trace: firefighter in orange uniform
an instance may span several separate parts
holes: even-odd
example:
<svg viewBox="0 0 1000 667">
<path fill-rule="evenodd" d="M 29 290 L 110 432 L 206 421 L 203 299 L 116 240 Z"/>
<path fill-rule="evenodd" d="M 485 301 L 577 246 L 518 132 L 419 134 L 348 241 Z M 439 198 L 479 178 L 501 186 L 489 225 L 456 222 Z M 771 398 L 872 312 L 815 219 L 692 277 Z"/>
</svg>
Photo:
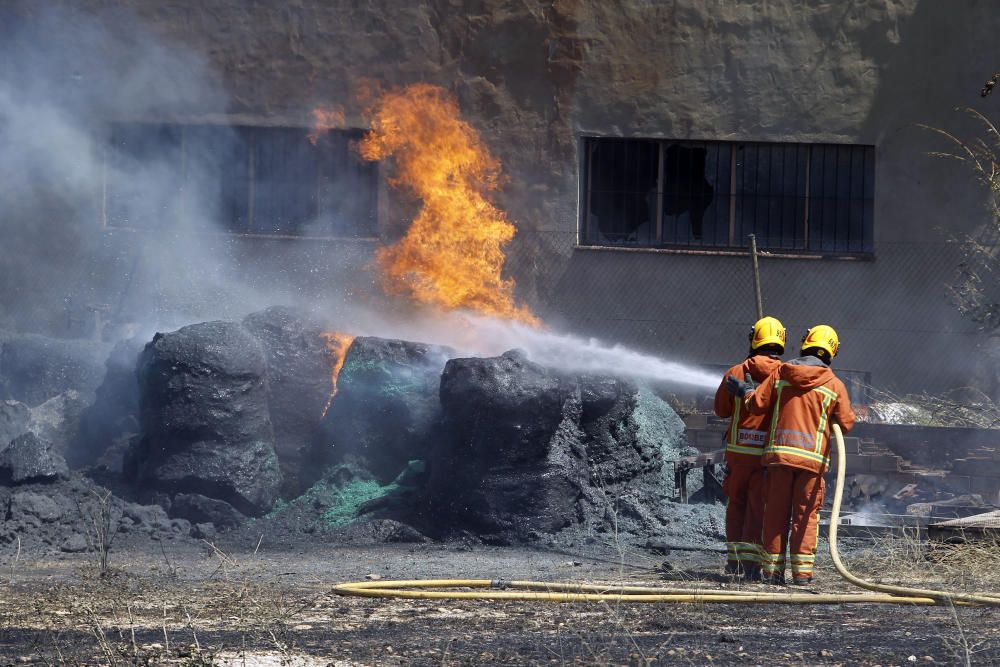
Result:
<svg viewBox="0 0 1000 667">
<path fill-rule="evenodd" d="M 785 583 L 785 550 L 787 544 L 793 584 L 808 585 L 812 581 L 818 533 L 818 513 L 824 498 L 823 474 L 830 465 L 830 420 L 838 422 L 845 433 L 852 428 L 855 418 L 845 386 L 828 367 L 840 347 L 837 333 L 828 325 L 819 325 L 809 329 L 802 342 L 800 357 L 784 363 L 755 390 L 749 383 L 732 383 L 734 392 L 744 394 L 750 412 L 757 415 L 771 414 L 769 434 L 762 461 L 767 470 L 767 483 L 760 559 L 762 574 L 770 583 Z"/>
<path fill-rule="evenodd" d="M 726 573 L 756 579 L 759 574 L 759 559 L 764 503 L 764 471 L 761 461 L 767 436 L 767 415 L 756 415 L 749 412 L 741 399 L 727 391 L 728 378 L 742 380 L 749 378 L 758 383 L 763 381 L 780 366 L 786 340 L 786 332 L 780 321 L 772 317 L 764 317 L 755 323 L 750 333 L 750 349 L 747 359 L 728 370 L 715 396 L 714 410 L 717 416 L 731 419 L 727 436 L 726 459 L 728 471 L 723 487 L 728 499 L 726 514 L 727 558 Z"/>
</svg>

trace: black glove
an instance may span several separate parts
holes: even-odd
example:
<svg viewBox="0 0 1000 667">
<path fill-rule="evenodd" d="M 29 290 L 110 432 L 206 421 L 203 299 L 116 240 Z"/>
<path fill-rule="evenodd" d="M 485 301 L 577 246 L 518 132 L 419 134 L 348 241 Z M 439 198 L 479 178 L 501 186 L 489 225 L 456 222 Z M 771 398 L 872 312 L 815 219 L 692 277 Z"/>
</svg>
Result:
<svg viewBox="0 0 1000 667">
<path fill-rule="evenodd" d="M 741 382 L 732 376 L 728 376 L 726 380 L 726 387 L 728 392 L 741 398 L 745 398 L 754 392 L 756 387 L 750 375 L 746 373 L 744 382 Z"/>
</svg>

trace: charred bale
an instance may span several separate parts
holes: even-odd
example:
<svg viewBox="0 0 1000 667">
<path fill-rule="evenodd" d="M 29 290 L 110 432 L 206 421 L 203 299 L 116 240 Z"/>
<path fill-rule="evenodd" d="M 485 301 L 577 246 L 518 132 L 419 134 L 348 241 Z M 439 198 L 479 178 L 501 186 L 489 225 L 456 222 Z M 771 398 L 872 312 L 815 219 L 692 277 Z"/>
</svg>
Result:
<svg viewBox="0 0 1000 667">
<path fill-rule="evenodd" d="M 322 334 L 328 330 L 307 313 L 288 307 L 276 306 L 247 316 L 243 322 L 244 327 L 262 343 L 266 358 L 269 413 L 274 431 L 275 447 L 284 480 L 283 497 L 295 497 L 305 489 L 298 478 L 311 445 L 315 440 L 322 416 L 331 392 L 331 372 L 333 361 Z"/>
<path fill-rule="evenodd" d="M 94 464 L 110 446 L 127 440 L 139 432 L 139 394 L 136 370 L 137 360 L 147 341 L 138 336 L 117 342 L 105 361 L 105 374 L 101 385 L 97 388 L 94 402 L 81 416 L 79 429 L 66 457 L 70 465 L 76 467 Z"/>
<path fill-rule="evenodd" d="M 68 390 L 31 409 L 31 418 L 28 426 L 29 430 L 51 443 L 53 451 L 66 458 L 71 450 L 72 444 L 77 438 L 83 413 L 87 410 L 90 404 L 80 391 Z"/>
<path fill-rule="evenodd" d="M 17 401 L 0 401 L 0 484 L 13 485 L 35 482 L 46 482 L 65 477 L 68 471 L 65 461 L 58 453 L 53 452 L 52 443 L 31 430 L 38 425 L 33 423 L 33 411 L 26 405 Z"/>
<path fill-rule="evenodd" d="M 456 530 L 467 530 L 501 542 L 526 540 L 574 526 L 605 531 L 622 523 L 638 533 L 662 528 L 660 505 L 671 491 L 665 462 L 683 447 L 683 423 L 663 401 L 623 379 L 561 374 L 529 361 L 521 352 L 512 351 L 496 358 L 450 359 L 442 375 L 440 392 L 443 416 L 441 436 L 429 464 L 431 502 Z"/>
<path fill-rule="evenodd" d="M 4 447 L 17 437 L 28 431 L 31 418 L 31 409 L 26 405 L 18 401 L 10 400 L 0 400 L 0 448 Z"/>
<path fill-rule="evenodd" d="M 104 510 L 100 499 L 105 497 L 107 489 L 97 486 L 89 479 L 72 475 L 68 480 L 40 483 L 32 483 L 11 487 L 0 487 L 0 514 L 6 518 L 0 524 L 0 553 L 12 560 L 19 551 L 22 556 L 36 557 L 55 552 L 75 552 L 95 549 L 94 521 L 102 516 Z M 136 505 L 113 495 L 107 498 L 112 528 L 119 535 L 147 535 L 159 541 L 170 539 L 182 539 L 192 530 L 187 521 L 168 518 L 162 507 Z"/>
<path fill-rule="evenodd" d="M 447 348 L 419 343 L 370 337 L 357 337 L 349 348 L 337 381 L 337 392 L 325 417 L 317 444 L 316 457 L 323 467 L 353 459 L 369 470 L 381 484 L 387 484 L 396 478 L 412 460 L 426 460 L 433 429 L 440 415 L 439 386 L 441 373 L 450 352 Z"/>
<path fill-rule="evenodd" d="M 437 506 L 459 527 L 502 540 L 521 539 L 540 533 L 552 533 L 580 521 L 577 508 L 586 474 L 586 453 L 579 428 L 580 402 L 573 397 L 575 386 L 531 361 L 518 352 L 508 352 L 499 358 L 450 359 L 442 375 L 440 389 L 445 434 L 431 462 L 431 493 Z"/>
<path fill-rule="evenodd" d="M 257 516 L 269 510 L 277 497 L 282 478 L 275 453 L 267 400 L 265 356 L 261 344 L 240 324 L 219 321 L 190 325 L 172 333 L 158 333 L 139 356 L 138 371 L 142 436 L 129 455 L 127 471 L 139 484 L 171 493 L 196 493 L 228 502 L 243 514 Z"/>
<path fill-rule="evenodd" d="M 214 528 L 224 529 L 235 527 L 242 524 L 246 517 L 228 503 L 198 494 L 177 494 L 171 503 L 169 515 L 185 519 L 195 525 L 202 524 L 212 524 Z"/>
<path fill-rule="evenodd" d="M 33 433 L 27 432 L 13 439 L 0 453 L 0 484 L 11 485 L 52 481 L 67 478 L 68 469 L 64 459 L 52 451 L 51 443 L 38 437 Z"/>
<path fill-rule="evenodd" d="M 6 334 L 0 337 L 0 399 L 11 399 L 20 401 L 34 407 L 59 394 L 72 389 L 90 397 L 103 378 L 104 372 L 103 360 L 107 353 L 107 346 L 101 342 L 57 339 L 34 334 Z"/>
</svg>

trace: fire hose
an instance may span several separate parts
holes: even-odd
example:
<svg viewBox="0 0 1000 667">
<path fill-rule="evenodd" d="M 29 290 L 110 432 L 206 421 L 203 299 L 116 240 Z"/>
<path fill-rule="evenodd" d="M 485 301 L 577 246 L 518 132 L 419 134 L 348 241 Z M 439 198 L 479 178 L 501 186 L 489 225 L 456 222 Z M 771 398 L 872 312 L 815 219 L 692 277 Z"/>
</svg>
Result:
<svg viewBox="0 0 1000 667">
<path fill-rule="evenodd" d="M 862 603 L 866 604 L 963 605 L 1000 606 L 1000 594 L 954 592 L 875 583 L 861 578 L 850 572 L 841 559 L 837 542 L 837 527 L 839 523 L 846 468 L 845 446 L 839 425 L 833 424 L 833 428 L 837 450 L 837 473 L 829 529 L 829 550 L 832 561 L 839 574 L 850 583 L 874 593 L 795 593 L 740 591 L 721 591 L 715 589 L 650 587 L 606 584 L 590 584 L 478 579 L 442 579 L 367 581 L 338 584 L 333 590 L 338 595 L 377 598 L 575 602 L 711 603 L 802 604 L 829 604 Z M 427 590 L 427 589 L 460 589 L 474 590 Z"/>
</svg>

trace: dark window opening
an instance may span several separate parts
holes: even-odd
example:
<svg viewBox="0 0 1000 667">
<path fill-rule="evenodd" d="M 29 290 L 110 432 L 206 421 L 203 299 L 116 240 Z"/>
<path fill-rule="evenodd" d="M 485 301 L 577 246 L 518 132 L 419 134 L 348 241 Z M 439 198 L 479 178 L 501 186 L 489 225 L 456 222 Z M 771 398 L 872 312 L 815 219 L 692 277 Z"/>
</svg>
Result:
<svg viewBox="0 0 1000 667">
<path fill-rule="evenodd" d="M 590 172 L 590 210 L 601 238 L 612 244 L 647 245 L 652 242 L 655 227 L 658 163 L 658 147 L 656 142 L 608 139 L 592 146 L 592 168 Z"/>
<path fill-rule="evenodd" d="M 664 141 L 609 138 L 587 138 L 584 142 L 584 179 L 581 234 L 583 244 L 616 246 L 715 249 L 748 247 L 748 236 L 755 233 L 758 245 L 765 249 L 824 254 L 870 254 L 873 250 L 874 176 L 874 146 L 808 144 Z"/>
<path fill-rule="evenodd" d="M 361 131 L 327 131 L 314 142 L 306 129 L 261 127 L 122 123 L 112 125 L 106 194 L 106 225 L 144 229 L 169 225 L 183 216 L 204 229 L 244 234 L 330 238 L 369 238 L 377 236 L 377 165 L 363 161 L 352 147 Z"/>
</svg>

